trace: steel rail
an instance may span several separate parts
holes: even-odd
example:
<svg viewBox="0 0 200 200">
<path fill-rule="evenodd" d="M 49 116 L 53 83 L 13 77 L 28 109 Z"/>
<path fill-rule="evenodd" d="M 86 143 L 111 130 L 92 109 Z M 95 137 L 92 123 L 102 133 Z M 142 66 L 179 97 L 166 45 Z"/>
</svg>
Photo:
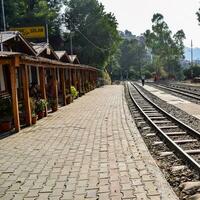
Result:
<svg viewBox="0 0 200 200">
<path fill-rule="evenodd" d="M 167 86 L 159 85 L 154 85 L 156 86 L 170 91 L 181 94 L 188 97 L 195 99 L 200 101 L 200 95 L 198 94 L 194 94 L 196 93 L 191 92 L 176 88 L 174 89 Z M 186 93 L 187 92 L 189 93 Z"/>
<path fill-rule="evenodd" d="M 168 136 L 162 131 L 162 129 L 157 126 L 151 119 L 142 109 L 136 101 L 133 96 L 130 90 L 130 83 L 128 83 L 128 92 L 131 99 L 136 106 L 142 114 L 148 121 L 157 131 L 159 135 L 167 144 L 167 146 L 168 146 L 174 150 L 176 155 L 180 157 L 187 163 L 200 173 L 200 164 L 198 163 L 187 153 L 179 146 Z M 169 114 L 161 108 L 154 103 L 145 95 L 141 92 L 137 86 L 132 83 L 132 85 L 143 98 L 148 102 L 153 105 L 153 106 L 164 114 L 167 115 L 168 118 L 170 118 L 175 121 L 183 127 L 185 127 L 185 129 L 189 130 L 195 134 L 197 134 L 199 138 L 200 134 L 200 133 L 196 131 L 182 122 L 171 115 Z"/>
</svg>

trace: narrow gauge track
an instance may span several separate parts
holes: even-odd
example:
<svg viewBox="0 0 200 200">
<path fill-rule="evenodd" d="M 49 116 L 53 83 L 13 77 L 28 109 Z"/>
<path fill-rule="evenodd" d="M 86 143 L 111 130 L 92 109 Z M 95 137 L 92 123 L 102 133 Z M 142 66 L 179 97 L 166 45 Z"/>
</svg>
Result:
<svg viewBox="0 0 200 200">
<path fill-rule="evenodd" d="M 196 100 L 200 101 L 200 94 L 196 93 L 198 92 L 190 91 L 189 89 L 185 89 L 177 88 L 172 86 L 164 85 L 152 84 L 159 88 L 163 89 L 176 93 L 181 94 L 181 95 L 189 97 Z"/>
<path fill-rule="evenodd" d="M 195 169 L 200 175 L 200 148 L 199 150 L 200 142 L 200 133 L 193 129 L 165 111 L 157 105 L 151 101 L 148 97 L 141 92 L 137 85 L 129 82 L 127 85 L 129 95 L 132 101 L 142 115 L 153 128 L 157 132 L 150 135 L 157 135 L 163 142 L 159 141 L 155 141 L 155 145 L 166 143 L 169 148 L 172 149 L 172 153 L 174 153 L 193 169 Z M 138 118 L 139 121 L 143 118 Z"/>
</svg>

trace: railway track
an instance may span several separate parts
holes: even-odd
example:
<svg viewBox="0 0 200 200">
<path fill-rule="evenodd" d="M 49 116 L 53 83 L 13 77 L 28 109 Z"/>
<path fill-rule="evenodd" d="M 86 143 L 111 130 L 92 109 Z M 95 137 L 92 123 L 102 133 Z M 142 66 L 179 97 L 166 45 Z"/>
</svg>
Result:
<svg viewBox="0 0 200 200">
<path fill-rule="evenodd" d="M 156 87 L 172 92 L 177 93 L 190 98 L 200 101 L 200 95 L 199 93 L 194 91 L 190 91 L 189 89 L 185 89 L 176 87 L 169 85 L 155 85 Z"/>
<path fill-rule="evenodd" d="M 192 169 L 196 171 L 200 174 L 200 133 L 193 129 L 176 118 L 165 111 L 153 102 L 140 90 L 136 84 L 128 82 L 127 86 L 128 93 L 131 101 L 133 102 L 134 106 L 133 110 L 135 114 L 135 120 L 139 123 L 144 123 L 144 119 L 154 131 L 152 133 L 148 133 L 147 137 L 153 137 L 157 136 L 161 139 L 154 142 L 153 146 L 166 144 L 171 151 L 165 152 L 160 152 L 164 155 L 169 155 L 174 153 L 179 158 L 187 165 Z"/>
</svg>

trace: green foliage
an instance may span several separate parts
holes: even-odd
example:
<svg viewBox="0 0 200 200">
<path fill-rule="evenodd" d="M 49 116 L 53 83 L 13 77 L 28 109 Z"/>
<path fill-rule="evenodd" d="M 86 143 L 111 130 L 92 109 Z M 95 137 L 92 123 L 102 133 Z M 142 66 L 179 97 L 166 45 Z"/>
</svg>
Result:
<svg viewBox="0 0 200 200">
<path fill-rule="evenodd" d="M 104 6 L 96 0 L 66 0 L 65 3 L 67 7 L 64 16 L 65 24 L 68 30 L 72 30 L 73 36 L 73 45 L 74 53 L 77 54 L 82 63 L 85 63 L 90 65 L 97 66 L 101 69 L 106 66 L 109 59 L 114 54 L 118 47 L 120 39 L 117 29 L 117 22 L 113 14 L 105 12 Z M 66 48 L 70 48 L 69 39 L 69 34 L 65 33 Z"/>
<path fill-rule="evenodd" d="M 74 86 L 71 86 L 70 89 L 71 95 L 72 93 L 73 98 L 76 98 L 78 96 L 78 92 Z"/>
<path fill-rule="evenodd" d="M 156 66 L 156 67 L 155 71 L 157 76 L 161 76 L 162 77 L 167 75 L 169 78 L 171 75 L 175 76 L 179 74 L 177 73 L 180 69 L 180 60 L 183 59 L 184 50 L 183 39 L 185 39 L 185 35 L 183 31 L 184 30 L 180 30 L 172 36 L 172 34 L 167 24 L 164 20 L 164 17 L 160 14 L 158 13 L 153 15 L 152 22 L 153 23 L 152 28 L 152 32 L 151 30 L 147 30 L 144 34 L 147 47 L 150 48 L 153 56 L 153 61 Z"/>
<path fill-rule="evenodd" d="M 36 103 L 36 110 L 35 108 L 36 112 L 36 113 L 41 112 L 43 112 L 48 104 L 48 102 L 44 99 L 39 99 L 41 100 L 37 100 Z"/>
<path fill-rule="evenodd" d="M 55 47 L 56 45 L 60 44 L 61 40 L 61 23 L 62 23 L 60 14 L 60 10 L 62 5 L 62 1 L 60 0 L 19 0 L 15 1 L 11 0 L 6 0 L 5 2 L 4 0 L 5 8 L 5 13 L 7 28 L 8 29 L 11 27 L 24 26 L 45 25 L 45 23 L 48 23 L 49 29 L 49 35 L 51 44 Z M 3 27 L 3 23 L 1 19 L 0 21 L 0 29 L 4 28 Z M 0 11 L 1 13 L 1 8 Z"/>
<path fill-rule="evenodd" d="M 200 77 L 200 65 L 195 65 L 195 66 L 188 68 L 190 69 L 186 69 L 184 70 L 184 74 L 186 78 L 187 79 L 191 79 L 195 77 Z"/>
<path fill-rule="evenodd" d="M 12 115 L 12 102 L 10 97 L 5 97 L 7 98 L 0 98 L 0 108 L 1 118 L 4 119 L 10 119 Z"/>
<path fill-rule="evenodd" d="M 44 25 L 47 21 L 49 28 L 49 38 L 51 44 L 55 50 L 61 50 L 66 49 L 70 53 L 70 45 L 69 30 L 72 30 L 73 40 L 73 48 L 74 54 L 77 54 L 81 62 L 82 63 L 98 67 L 102 69 L 107 67 L 110 59 L 115 53 L 118 48 L 120 38 L 117 29 L 117 22 L 113 14 L 105 12 L 104 6 L 96 0 L 19 0 L 15 1 L 11 0 L 4 1 L 5 7 L 7 30 L 11 27 L 24 26 Z M 3 22 L 1 17 L 0 20 L 0 29 L 3 30 Z M 63 12 L 63 3 L 66 7 L 66 10 L 64 14 L 60 14 Z M 34 39 L 33 42 L 41 42 L 41 39 Z M 0 13 L 1 15 L 1 8 Z"/>
</svg>

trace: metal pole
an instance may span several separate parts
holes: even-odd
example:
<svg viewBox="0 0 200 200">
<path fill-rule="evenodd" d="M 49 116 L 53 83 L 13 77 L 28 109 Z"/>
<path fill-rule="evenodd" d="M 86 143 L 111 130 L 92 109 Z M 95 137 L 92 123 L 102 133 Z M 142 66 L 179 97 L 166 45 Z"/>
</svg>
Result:
<svg viewBox="0 0 200 200">
<path fill-rule="evenodd" d="M 72 42 L 72 35 L 70 31 L 70 48 L 71 52 L 70 50 L 71 54 L 72 55 L 73 55 L 73 51 Z"/>
<path fill-rule="evenodd" d="M 73 54 L 73 47 L 72 36 L 72 32 L 71 28 L 72 30 L 71 26 L 72 27 L 70 23 L 70 48 L 71 52 L 70 52 L 72 56 Z"/>
<path fill-rule="evenodd" d="M 4 2 L 5 1 L 1 0 L 2 10 L 3 26 L 3 30 L 6 31 L 6 26 L 5 17 L 4 6 Z M 1 51 L 3 51 L 3 37 L 1 32 Z"/>
<path fill-rule="evenodd" d="M 1 41 L 0 39 L 1 45 L 1 51 L 3 51 L 3 40 L 2 33 L 0 33 L 0 35 Z"/>
<path fill-rule="evenodd" d="M 191 39 L 191 67 L 193 67 L 193 43 Z"/>
<path fill-rule="evenodd" d="M 48 23 L 46 23 L 46 35 L 47 39 L 46 37 L 47 41 L 47 44 L 49 44 L 49 38 L 48 27 Z"/>
<path fill-rule="evenodd" d="M 2 30 L 6 31 L 6 25 L 5 18 L 4 5 L 4 0 L 1 0 L 2 8 L 2 13 L 3 23 L 3 27 L 4 29 Z"/>
</svg>

